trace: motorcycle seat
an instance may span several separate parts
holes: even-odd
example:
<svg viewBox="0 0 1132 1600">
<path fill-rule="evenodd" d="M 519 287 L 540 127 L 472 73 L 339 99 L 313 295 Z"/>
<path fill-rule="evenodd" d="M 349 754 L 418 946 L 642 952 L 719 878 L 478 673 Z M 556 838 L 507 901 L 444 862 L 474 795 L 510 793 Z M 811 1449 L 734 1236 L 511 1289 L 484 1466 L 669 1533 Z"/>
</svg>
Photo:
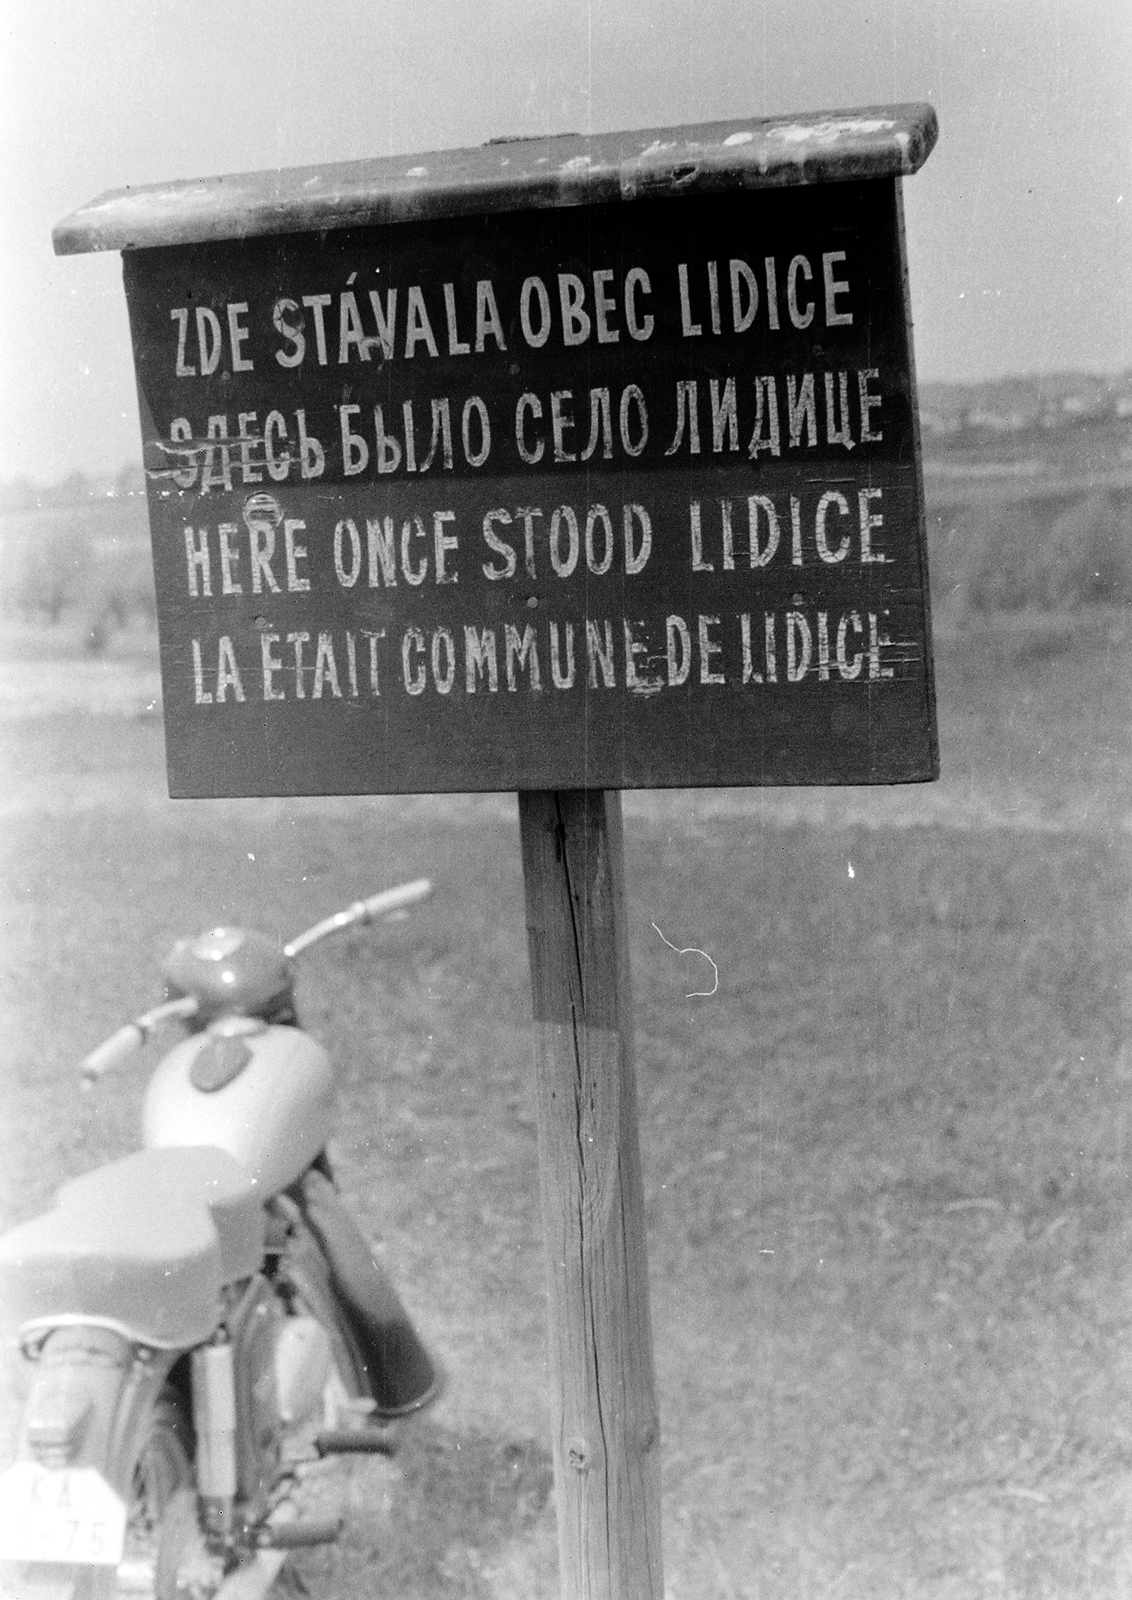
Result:
<svg viewBox="0 0 1132 1600">
<path fill-rule="evenodd" d="M 53 1209 L 0 1237 L 0 1302 L 23 1323 L 57 1318 L 103 1320 L 120 1325 L 141 1342 L 160 1347 L 183 1347 L 206 1339 L 220 1320 L 222 1288 L 257 1271 L 263 1257 L 264 1215 L 255 1180 L 240 1163 L 221 1149 L 203 1146 L 146 1149 L 71 1180 L 58 1191 Z"/>
</svg>

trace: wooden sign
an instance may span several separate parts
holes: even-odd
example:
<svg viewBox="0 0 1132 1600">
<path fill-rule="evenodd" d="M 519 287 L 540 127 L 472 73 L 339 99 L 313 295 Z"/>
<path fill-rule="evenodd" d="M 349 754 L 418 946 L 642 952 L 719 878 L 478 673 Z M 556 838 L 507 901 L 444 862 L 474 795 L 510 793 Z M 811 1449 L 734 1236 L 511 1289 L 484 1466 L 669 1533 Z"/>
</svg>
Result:
<svg viewBox="0 0 1132 1600">
<path fill-rule="evenodd" d="M 923 515 L 898 177 L 924 159 L 935 130 L 924 107 L 893 112 L 584 140 L 493 145 L 481 152 L 342 168 L 329 199 L 327 175 L 287 174 L 110 197 L 62 226 L 61 248 L 126 243 L 125 263 L 149 484 L 171 794 L 183 796 L 916 781 L 937 776 Z"/>
<path fill-rule="evenodd" d="M 482 150 L 183 184 L 106 196 L 58 227 L 56 250 L 123 249 L 139 387 L 158 597 L 170 791 L 182 796 L 518 789 L 531 974 L 561 1587 L 567 1600 L 661 1600 L 659 1447 L 637 1117 L 619 787 L 913 781 L 937 776 L 921 482 L 898 179 L 925 161 L 937 132 L 925 105 L 600 137 L 506 142 Z"/>
</svg>

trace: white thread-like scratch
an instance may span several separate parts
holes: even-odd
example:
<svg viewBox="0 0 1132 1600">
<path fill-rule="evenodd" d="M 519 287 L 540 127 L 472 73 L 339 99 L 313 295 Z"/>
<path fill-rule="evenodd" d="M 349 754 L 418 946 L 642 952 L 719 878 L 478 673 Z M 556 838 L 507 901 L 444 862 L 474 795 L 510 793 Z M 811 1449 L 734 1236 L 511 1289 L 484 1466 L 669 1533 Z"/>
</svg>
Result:
<svg viewBox="0 0 1132 1600">
<path fill-rule="evenodd" d="M 713 988 L 709 991 L 691 991 L 685 998 L 702 997 L 711 997 L 719 988 L 719 971 L 717 965 L 707 952 L 697 947 L 677 947 L 669 941 L 654 921 L 651 925 L 668 948 L 679 954 L 696 953 L 704 957 L 712 967 L 714 977 Z"/>
</svg>

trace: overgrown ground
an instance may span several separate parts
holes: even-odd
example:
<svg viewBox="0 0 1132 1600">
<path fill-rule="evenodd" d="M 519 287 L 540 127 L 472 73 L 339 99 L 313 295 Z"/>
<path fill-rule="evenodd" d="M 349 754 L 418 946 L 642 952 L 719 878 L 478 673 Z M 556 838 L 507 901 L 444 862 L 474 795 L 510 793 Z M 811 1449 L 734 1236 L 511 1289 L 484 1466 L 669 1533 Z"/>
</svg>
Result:
<svg viewBox="0 0 1132 1600">
<path fill-rule="evenodd" d="M 1132 1085 L 1132 985 L 1129 980 L 1132 629 L 1117 612 L 976 627 L 939 642 L 944 783 L 926 790 L 625 797 L 628 889 L 655 1343 L 662 1414 L 666 1572 L 672 1600 L 1120 1596 L 1132 1590 L 1129 1233 L 1125 1108 Z M 450 1376 L 446 1399 L 410 1433 L 398 1464 L 359 1472 L 346 1542 L 296 1563 L 318 1600 L 471 1596 L 531 1600 L 554 1593 L 542 1267 L 527 1029 L 529 1010 L 516 811 L 512 799 L 168 803 L 151 669 L 121 640 L 102 665 L 103 711 L 64 710 L 83 661 L 44 663 L 41 639 L 9 639 L 8 681 L 26 675 L 28 692 L 5 703 L 3 991 L 7 1124 L 0 1204 L 8 1221 L 42 1206 L 58 1178 L 131 1147 L 144 1068 L 79 1097 L 73 1065 L 85 1048 L 155 996 L 157 961 L 175 935 L 233 918 L 285 935 L 368 889 L 427 872 L 438 893 L 411 922 L 329 946 L 309 960 L 300 993 L 306 1020 L 342 1065 L 341 1176 Z M 701 947 L 720 971 L 713 996 L 704 957 L 674 954 L 671 945 Z"/>
</svg>

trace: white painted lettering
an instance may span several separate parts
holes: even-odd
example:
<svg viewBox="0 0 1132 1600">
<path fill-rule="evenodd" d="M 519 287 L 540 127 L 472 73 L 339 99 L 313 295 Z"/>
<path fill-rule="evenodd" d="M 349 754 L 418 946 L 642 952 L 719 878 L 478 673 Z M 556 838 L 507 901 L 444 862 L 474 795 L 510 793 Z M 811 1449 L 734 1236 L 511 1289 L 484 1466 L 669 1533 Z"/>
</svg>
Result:
<svg viewBox="0 0 1132 1600">
<path fill-rule="evenodd" d="M 273 481 L 282 481 L 287 478 L 291 465 L 291 458 L 288 450 L 277 453 L 275 447 L 276 442 L 286 439 L 287 435 L 285 420 L 279 411 L 273 410 L 267 416 L 264 429 L 264 441 L 265 457 L 268 473 Z"/>
<path fill-rule="evenodd" d="M 611 569 L 614 551 L 614 539 L 611 519 L 608 510 L 603 504 L 598 503 L 590 506 L 588 511 L 584 535 L 587 565 L 590 572 L 601 577 Z M 599 523 L 603 529 L 604 551 L 599 561 L 595 547 L 595 533 Z"/>
<path fill-rule="evenodd" d="M 590 391 L 591 416 L 590 421 L 590 437 L 580 457 L 581 461 L 589 461 L 596 451 L 600 431 L 603 446 L 602 459 L 609 460 L 612 456 L 612 429 L 610 392 L 608 388 L 595 388 Z"/>
<path fill-rule="evenodd" d="M 258 421 L 257 412 L 241 412 L 238 416 L 239 436 L 242 442 L 240 446 L 240 469 L 244 485 L 255 485 L 263 482 L 262 474 L 259 469 L 260 464 L 252 464 L 252 451 L 254 446 L 260 442 L 252 432 Z"/>
<path fill-rule="evenodd" d="M 199 705 L 213 704 L 213 696 L 211 691 L 205 689 L 201 648 L 199 639 L 195 637 L 191 641 L 191 650 L 193 663 L 194 681 L 194 704 Z"/>
<path fill-rule="evenodd" d="M 415 358 L 417 344 L 423 343 L 431 357 L 437 357 L 438 351 L 421 289 L 416 285 L 411 285 L 407 293 L 406 324 L 404 355 L 406 359 Z"/>
<path fill-rule="evenodd" d="M 649 654 L 647 645 L 634 637 L 633 628 L 644 628 L 644 622 L 623 619 L 625 673 L 625 686 L 629 693 L 641 696 L 650 696 L 660 693 L 663 687 L 663 681 L 648 675 Z"/>
<path fill-rule="evenodd" d="M 222 341 L 220 322 L 214 311 L 209 307 L 199 305 L 196 309 L 196 324 L 198 339 L 198 355 L 201 376 L 211 375 L 218 367 L 221 353 Z"/>
<path fill-rule="evenodd" d="M 589 688 L 598 688 L 598 674 L 600 670 L 603 688 L 616 688 L 612 626 L 608 619 L 601 622 L 602 633 L 598 631 L 599 625 L 596 620 L 586 619 L 586 633 Z"/>
<path fill-rule="evenodd" d="M 207 528 L 202 527 L 194 533 L 193 527 L 185 525 L 184 536 L 187 562 L 189 594 L 191 598 L 211 597 L 211 571 Z"/>
<path fill-rule="evenodd" d="M 552 569 L 559 578 L 568 578 L 576 569 L 580 555 L 581 537 L 577 518 L 571 507 L 563 505 L 555 509 L 552 515 L 549 534 L 549 550 Z M 566 531 L 567 539 L 566 554 L 562 554 L 562 539 L 563 527 Z"/>
<path fill-rule="evenodd" d="M 233 372 L 248 372 L 254 370 L 254 362 L 243 355 L 243 347 L 250 336 L 249 330 L 243 325 L 240 319 L 246 316 L 249 308 L 247 302 L 233 302 L 226 305 Z"/>
<path fill-rule="evenodd" d="M 175 308 L 170 311 L 170 319 L 178 322 L 178 336 L 175 366 L 175 376 L 180 377 L 192 377 L 196 375 L 196 368 L 186 363 L 186 346 L 189 317 L 188 308 Z"/>
<path fill-rule="evenodd" d="M 754 322 L 759 302 L 759 291 L 757 277 L 745 259 L 730 259 L 729 267 L 733 332 L 737 334 L 745 333 Z"/>
<path fill-rule="evenodd" d="M 466 625 L 464 630 L 465 648 L 465 689 L 468 694 L 476 693 L 479 682 L 486 681 L 488 692 L 497 693 L 499 684 L 496 639 L 494 630 L 490 628 L 479 630 Z"/>
<path fill-rule="evenodd" d="M 227 492 L 231 492 L 233 486 L 231 472 L 231 449 L 227 443 L 220 444 L 219 450 L 216 443 L 209 443 L 206 448 L 201 477 L 201 495 L 207 494 L 214 487 L 220 487 Z M 221 414 L 208 417 L 207 428 L 207 438 L 211 441 L 226 441 L 228 437 L 227 417 Z M 219 468 L 216 463 L 219 454 Z"/>
<path fill-rule="evenodd" d="M 485 514 L 482 525 L 484 540 L 492 551 L 503 557 L 504 563 L 502 568 L 483 562 L 482 569 L 488 580 L 500 580 L 513 578 L 517 570 L 517 559 L 515 549 L 496 535 L 493 523 L 509 524 L 513 521 L 511 515 L 506 509 L 496 509 Z"/>
<path fill-rule="evenodd" d="M 650 518 L 644 506 L 635 504 L 625 504 L 623 511 L 623 527 L 625 550 L 625 571 L 627 575 L 638 575 L 648 562 L 652 547 L 652 531 Z M 639 543 L 634 544 L 634 523 L 641 529 Z"/>
<path fill-rule="evenodd" d="M 808 283 L 812 281 L 812 271 L 808 259 L 802 255 L 796 255 L 791 261 L 787 274 L 787 306 L 791 322 L 797 329 L 804 329 L 810 325 L 814 316 L 814 302 L 811 297 L 804 308 L 800 307 L 798 299 L 798 278 L 800 274 Z"/>
<path fill-rule="evenodd" d="M 692 644 L 690 631 L 684 620 L 678 615 L 673 614 L 666 617 L 666 640 L 667 682 L 669 687 L 678 687 L 686 682 L 690 674 L 692 659 Z"/>
<path fill-rule="evenodd" d="M 481 280 L 477 282 L 476 299 L 476 322 L 475 349 L 478 354 L 484 350 L 486 339 L 490 336 L 495 342 L 499 351 L 506 351 L 506 345 L 500 316 L 492 283 L 488 280 Z"/>
<path fill-rule="evenodd" d="M 312 698 L 321 699 L 324 687 L 328 686 L 333 697 L 341 699 L 341 693 L 331 635 L 326 632 L 320 632 L 317 641 Z"/>
<path fill-rule="evenodd" d="M 714 563 L 704 561 L 700 500 L 691 500 L 690 505 L 691 570 L 695 572 L 714 572 Z"/>
<path fill-rule="evenodd" d="M 336 574 L 341 587 L 353 588 L 360 575 L 362 563 L 361 537 L 353 519 L 341 519 L 336 523 L 334 539 L 334 561 Z M 345 558 L 347 540 L 349 547 L 349 559 Z"/>
<path fill-rule="evenodd" d="M 781 451 L 776 376 L 771 375 L 755 377 L 756 410 L 754 426 L 748 448 L 749 457 L 754 460 L 761 452 L 768 452 L 775 457 L 780 457 Z"/>
<path fill-rule="evenodd" d="M 832 444 L 843 444 L 848 451 L 855 447 L 851 434 L 848 400 L 848 372 L 842 371 L 837 374 L 840 405 L 840 421 L 838 421 L 838 407 L 834 392 L 834 374 L 828 371 L 824 375 L 825 401 L 826 405 L 827 443 Z"/>
<path fill-rule="evenodd" d="M 694 337 L 702 335 L 702 325 L 693 321 L 691 313 L 688 268 L 686 263 L 679 263 L 677 268 L 679 285 L 682 333 L 684 337 Z"/>
<path fill-rule="evenodd" d="M 419 565 L 413 565 L 410 553 L 410 539 L 415 537 L 423 541 L 427 539 L 426 529 L 420 515 L 405 519 L 402 525 L 400 546 L 401 562 L 401 571 L 407 583 L 412 587 L 422 586 L 427 575 L 428 565 L 427 553 L 421 557 Z"/>
<path fill-rule="evenodd" d="M 619 411 L 619 428 L 622 447 L 626 454 L 635 459 L 644 451 L 648 437 L 648 420 L 644 394 L 636 384 L 629 384 L 622 392 Z M 630 410 L 636 411 L 636 426 L 639 432 L 635 440 L 632 436 Z"/>
<path fill-rule="evenodd" d="M 409 695 L 418 696 L 424 693 L 427 680 L 424 662 L 415 658 L 423 655 L 425 647 L 424 636 L 420 629 L 411 625 L 402 637 L 402 672 L 404 687 Z"/>
<path fill-rule="evenodd" d="M 491 433 L 489 416 L 486 404 L 479 396 L 473 395 L 468 398 L 463 407 L 461 426 L 462 432 L 462 442 L 465 459 L 470 467 L 477 468 L 482 466 L 489 456 L 491 447 Z M 473 416 L 477 419 L 480 439 L 478 450 L 473 450 L 471 440 L 471 420 Z"/>
<path fill-rule="evenodd" d="M 221 636 L 218 642 L 218 661 L 215 699 L 217 703 L 225 703 L 230 688 L 237 703 L 243 703 L 246 699 L 231 639 L 227 636 Z"/>
<path fill-rule="evenodd" d="M 307 295 L 302 297 L 302 304 L 312 310 L 315 329 L 317 361 L 320 366 L 327 366 L 328 356 L 324 311 L 333 302 L 330 294 L 321 295 Z"/>
<path fill-rule="evenodd" d="M 720 616 L 700 614 L 698 618 L 698 639 L 700 662 L 699 681 L 701 685 L 723 685 L 726 681 L 725 674 L 714 670 L 712 664 L 714 658 L 722 654 L 722 645 L 716 640 L 712 638 L 710 630 L 720 624 Z"/>
<path fill-rule="evenodd" d="M 304 410 L 298 408 L 295 413 L 298 429 L 298 439 L 302 477 L 306 480 L 322 476 L 325 466 L 325 455 L 320 441 L 313 435 L 307 433 Z"/>
<path fill-rule="evenodd" d="M 367 568 L 368 586 L 372 588 L 397 586 L 397 575 L 395 541 L 395 526 L 392 516 L 387 516 L 382 519 L 367 519 Z"/>
<path fill-rule="evenodd" d="M 849 293 L 849 282 L 834 277 L 834 267 L 846 260 L 845 251 L 825 252 L 822 257 L 825 297 L 825 324 L 830 327 L 852 325 L 854 315 L 849 311 L 838 311 L 836 303 L 836 296 Z"/>
<path fill-rule="evenodd" d="M 434 631 L 431 642 L 431 662 L 433 681 L 438 693 L 446 695 L 451 691 L 455 679 L 456 667 L 456 654 L 454 640 L 449 630 L 442 626 Z"/>
<path fill-rule="evenodd" d="M 369 459 L 369 448 L 363 436 L 352 431 L 350 427 L 350 420 L 360 413 L 361 407 L 356 404 L 344 404 L 337 407 L 339 413 L 344 475 L 349 476 L 359 474 L 365 470 Z"/>
<path fill-rule="evenodd" d="M 565 622 L 564 627 L 566 666 L 562 667 L 559 639 L 558 624 L 552 620 L 549 625 L 551 668 L 552 681 L 556 689 L 568 689 L 574 686 L 576 673 L 574 642 L 574 626 L 572 622 Z"/>
<path fill-rule="evenodd" d="M 689 453 L 700 454 L 700 442 L 698 420 L 698 380 L 678 380 L 676 395 L 676 426 L 672 443 L 665 451 L 666 457 L 676 454 L 683 443 L 686 430 L 689 438 Z"/>
<path fill-rule="evenodd" d="M 739 433 L 737 409 L 736 384 L 734 377 L 726 379 L 721 396 L 718 378 L 710 379 L 710 396 L 712 419 L 712 453 L 721 453 L 725 448 L 736 452 L 739 448 Z"/>
<path fill-rule="evenodd" d="M 295 535 L 306 530 L 306 521 L 297 519 L 284 519 L 284 539 L 287 576 L 287 587 L 289 592 L 305 592 L 310 590 L 310 580 L 298 572 L 298 562 L 306 560 L 307 552 L 305 545 L 300 545 L 295 542 Z"/>
<path fill-rule="evenodd" d="M 558 284 L 564 343 L 568 347 L 584 344 L 588 340 L 591 330 L 590 317 L 584 309 L 585 287 L 581 279 L 571 273 L 558 273 Z"/>
<path fill-rule="evenodd" d="M 632 267 L 626 275 L 624 291 L 624 313 L 626 326 L 631 338 L 637 341 L 646 341 L 654 331 L 655 319 L 651 313 L 645 313 L 642 318 L 635 296 L 639 293 L 646 295 L 651 293 L 650 281 L 647 272 L 639 267 Z"/>
<path fill-rule="evenodd" d="M 831 549 L 828 541 L 827 526 L 827 518 L 830 506 L 836 506 L 839 515 L 846 518 L 849 514 L 849 507 L 844 495 L 835 490 L 828 490 L 822 494 L 818 502 L 815 517 L 815 543 L 820 560 L 827 564 L 836 564 L 845 559 L 849 545 L 849 536 L 846 532 L 836 549 Z"/>
<path fill-rule="evenodd" d="M 520 322 L 525 341 L 533 348 L 540 348 L 547 343 L 551 329 L 551 312 L 549 296 L 542 280 L 537 277 L 528 277 L 523 284 L 520 297 Z M 537 329 L 531 319 L 531 297 L 537 299 L 539 310 L 539 323 Z"/>
<path fill-rule="evenodd" d="M 470 347 L 468 342 L 460 340 L 458 334 L 454 283 L 446 282 L 444 288 L 448 337 L 448 353 L 453 356 L 470 354 Z"/>
<path fill-rule="evenodd" d="M 554 460 L 558 462 L 573 462 L 576 458 L 575 454 L 566 450 L 565 443 L 565 432 L 573 430 L 574 422 L 568 403 L 563 410 L 563 403 L 572 401 L 572 391 L 552 391 L 550 400 Z"/>
<path fill-rule="evenodd" d="M 545 442 L 538 439 L 532 447 L 528 445 L 525 432 L 525 417 L 528 412 L 535 421 L 542 417 L 542 406 L 537 396 L 532 393 L 525 393 L 520 398 L 516 405 L 515 433 L 517 449 L 522 460 L 528 464 L 536 464 L 541 458 L 545 449 Z"/>
<path fill-rule="evenodd" d="M 871 513 L 869 508 L 872 501 L 882 501 L 882 490 L 879 486 L 859 490 L 858 497 L 860 544 L 860 559 L 862 564 L 885 564 L 888 558 L 883 551 L 874 551 L 872 547 L 872 531 L 883 527 L 884 519 L 881 513 Z"/>
<path fill-rule="evenodd" d="M 594 270 L 592 275 L 594 290 L 594 317 L 598 342 L 602 344 L 610 344 L 619 342 L 620 333 L 616 327 L 612 327 L 608 320 L 611 314 L 616 312 L 617 304 L 615 298 L 607 293 L 607 286 L 613 279 L 615 275 L 612 270 Z"/>
<path fill-rule="evenodd" d="M 505 626 L 505 666 L 508 691 L 513 692 L 517 691 L 519 671 L 526 669 L 528 673 L 528 686 L 531 692 L 539 692 L 541 688 L 541 678 L 536 634 L 532 626 L 527 623 L 521 636 L 509 621 Z"/>
<path fill-rule="evenodd" d="M 806 675 L 812 656 L 812 634 L 808 623 L 801 612 L 791 611 L 786 614 L 787 678 L 788 682 L 800 682 Z"/>
<path fill-rule="evenodd" d="M 283 297 L 275 301 L 272 312 L 272 319 L 275 330 L 292 346 L 290 350 L 278 349 L 274 352 L 277 363 L 284 368 L 293 368 L 301 365 L 305 354 L 305 337 L 299 305 L 294 299 Z M 293 322 L 288 320 L 288 313 L 294 313 L 299 319 Z"/>
<path fill-rule="evenodd" d="M 454 584 L 458 582 L 458 573 L 454 571 L 449 572 L 446 567 L 447 556 L 458 549 L 458 538 L 455 534 L 447 535 L 444 531 L 444 525 L 455 521 L 455 511 L 433 511 L 433 524 L 435 572 L 435 580 L 437 584 Z"/>
<path fill-rule="evenodd" d="M 230 540 L 237 535 L 238 529 L 235 523 L 226 522 L 219 524 L 218 533 L 222 580 L 222 593 L 226 595 L 238 595 L 243 593 L 242 585 L 234 578 L 233 571 L 239 560 L 239 552 L 231 547 Z"/>
</svg>

